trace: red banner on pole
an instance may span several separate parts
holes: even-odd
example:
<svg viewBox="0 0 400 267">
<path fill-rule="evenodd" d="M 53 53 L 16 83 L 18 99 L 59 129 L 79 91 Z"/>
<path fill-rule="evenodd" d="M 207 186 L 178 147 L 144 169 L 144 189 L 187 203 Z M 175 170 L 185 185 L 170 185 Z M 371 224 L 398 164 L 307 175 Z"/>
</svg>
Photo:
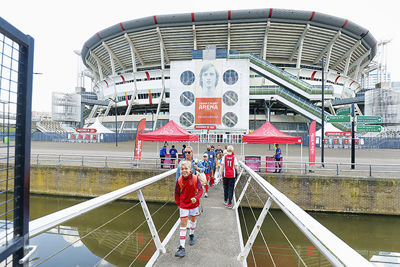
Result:
<svg viewBox="0 0 400 267">
<path fill-rule="evenodd" d="M 316 121 L 313 121 L 310 126 L 309 133 L 309 164 L 311 165 L 315 165 L 315 159 L 316 141 Z"/>
<path fill-rule="evenodd" d="M 139 135 L 144 133 L 145 129 L 145 127 L 146 119 L 142 119 L 139 123 L 137 127 L 137 131 L 136 138 L 134 154 L 135 160 L 137 159 L 140 160 L 141 158 L 142 153 L 143 141 L 139 139 Z"/>
</svg>

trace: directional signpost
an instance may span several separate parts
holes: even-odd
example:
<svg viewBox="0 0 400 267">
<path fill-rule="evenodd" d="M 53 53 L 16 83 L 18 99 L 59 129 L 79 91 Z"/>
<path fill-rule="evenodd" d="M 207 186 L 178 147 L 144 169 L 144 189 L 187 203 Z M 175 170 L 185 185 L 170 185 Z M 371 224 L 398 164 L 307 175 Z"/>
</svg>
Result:
<svg viewBox="0 0 400 267">
<path fill-rule="evenodd" d="M 356 127 L 356 131 L 359 132 L 381 132 L 382 128 L 380 125 L 359 125 Z"/>
<path fill-rule="evenodd" d="M 379 116 L 357 116 L 356 119 L 357 119 L 357 123 L 380 123 L 382 122 L 382 118 Z"/>
<path fill-rule="evenodd" d="M 336 114 L 339 115 L 350 115 L 351 111 L 350 107 L 345 107 L 347 108 L 343 108 L 336 111 Z"/>
<path fill-rule="evenodd" d="M 340 115 L 336 116 L 327 116 L 327 117 L 326 121 L 331 123 L 334 122 L 348 122 L 348 124 L 351 120 L 351 118 L 352 117 L 343 115 Z"/>
</svg>

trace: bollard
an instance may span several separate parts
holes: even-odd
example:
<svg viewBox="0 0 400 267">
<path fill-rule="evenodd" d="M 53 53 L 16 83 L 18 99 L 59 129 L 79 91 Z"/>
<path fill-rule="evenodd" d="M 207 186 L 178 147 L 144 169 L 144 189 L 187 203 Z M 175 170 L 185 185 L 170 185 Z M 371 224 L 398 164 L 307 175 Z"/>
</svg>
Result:
<svg viewBox="0 0 400 267">
<path fill-rule="evenodd" d="M 369 176 L 372 177 L 372 165 L 369 165 L 370 169 Z"/>
<path fill-rule="evenodd" d="M 82 156 L 82 168 L 84 165 L 84 156 Z"/>
<path fill-rule="evenodd" d="M 339 164 L 335 164 L 337 165 L 337 172 L 336 174 L 338 177 L 339 173 Z"/>
</svg>

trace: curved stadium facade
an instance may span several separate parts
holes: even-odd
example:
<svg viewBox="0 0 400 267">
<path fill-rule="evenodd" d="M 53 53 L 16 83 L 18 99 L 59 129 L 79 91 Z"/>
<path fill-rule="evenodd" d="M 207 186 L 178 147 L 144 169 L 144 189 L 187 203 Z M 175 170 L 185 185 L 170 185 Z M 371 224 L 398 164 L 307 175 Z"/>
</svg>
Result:
<svg viewBox="0 0 400 267">
<path fill-rule="evenodd" d="M 258 127 L 268 119 L 283 132 L 301 134 L 306 132 L 310 121 L 320 122 L 322 79 L 324 73 L 327 113 L 335 113 L 334 108 L 329 102 L 333 100 L 352 97 L 362 88 L 359 82 L 363 72 L 376 54 L 376 40 L 368 30 L 348 20 L 312 11 L 269 9 L 208 12 L 153 16 L 119 23 L 96 33 L 82 46 L 81 54 L 84 64 L 92 71 L 95 81 L 94 91 L 103 104 L 93 105 L 85 122 L 92 122 L 99 116 L 105 126 L 115 130 L 115 103 L 117 103 L 118 127 L 120 132 L 133 132 L 141 118 L 147 118 L 147 129 L 158 128 L 172 119 L 186 129 L 200 134 L 211 128 L 216 134 L 236 133 L 240 134 Z M 219 74 L 216 88 L 218 96 L 211 98 L 201 98 L 200 71 L 206 64 L 211 64 Z M 217 116 L 210 116 L 209 109 Z M 322 70 L 322 58 L 325 64 Z"/>
</svg>

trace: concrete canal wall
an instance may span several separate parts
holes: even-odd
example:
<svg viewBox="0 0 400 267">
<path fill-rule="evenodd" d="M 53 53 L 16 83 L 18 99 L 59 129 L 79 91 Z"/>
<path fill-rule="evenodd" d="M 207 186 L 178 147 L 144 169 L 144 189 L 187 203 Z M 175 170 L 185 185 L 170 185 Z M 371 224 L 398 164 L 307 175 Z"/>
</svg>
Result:
<svg viewBox="0 0 400 267">
<path fill-rule="evenodd" d="M 330 212 L 343 212 L 400 215 L 400 180 L 389 178 L 366 178 L 317 176 L 283 175 L 263 175 L 265 179 L 301 207 L 306 210 Z M 161 173 L 161 170 L 150 170 L 78 167 L 59 166 L 31 166 L 31 193 L 42 194 L 87 197 L 95 197 L 112 191 Z M 159 202 L 174 201 L 173 195 L 175 184 L 175 174 L 143 189 L 146 200 Z M 266 195 L 253 180 L 248 189 L 247 197 L 253 207 L 262 207 L 266 199 Z M 137 193 L 128 194 L 124 199 L 137 200 Z M 241 192 L 240 187 L 246 182 L 247 176 L 242 176 L 237 192 Z M 241 202 L 244 206 L 248 205 L 246 198 Z M 0 188 L 5 187 L 4 183 L 0 183 Z"/>
<path fill-rule="evenodd" d="M 336 212 L 377 214 L 396 215 L 400 215 L 400 180 L 391 178 L 365 178 L 326 176 L 282 175 L 262 175 L 267 181 L 303 209 L 311 211 Z M 264 191 L 252 180 L 248 189 L 248 199 L 252 206 L 263 207 L 267 197 Z M 243 176 L 238 186 L 242 187 L 248 178 Z M 243 205 L 248 205 L 246 198 L 243 199 Z M 238 188 L 239 193 L 242 188 Z"/>
<path fill-rule="evenodd" d="M 30 192 L 37 194 L 62 195 L 67 196 L 92 197 L 96 197 L 156 175 L 164 172 L 157 170 L 149 170 L 106 168 L 100 168 L 61 166 L 62 167 L 52 166 L 31 166 L 31 173 Z M 145 187 L 142 191 L 145 197 L 146 201 L 153 201 L 157 202 L 174 201 L 173 194 L 175 186 L 175 174 L 162 180 L 152 185 Z M 138 200 L 137 192 L 133 192 L 122 199 L 131 200 Z"/>
</svg>

